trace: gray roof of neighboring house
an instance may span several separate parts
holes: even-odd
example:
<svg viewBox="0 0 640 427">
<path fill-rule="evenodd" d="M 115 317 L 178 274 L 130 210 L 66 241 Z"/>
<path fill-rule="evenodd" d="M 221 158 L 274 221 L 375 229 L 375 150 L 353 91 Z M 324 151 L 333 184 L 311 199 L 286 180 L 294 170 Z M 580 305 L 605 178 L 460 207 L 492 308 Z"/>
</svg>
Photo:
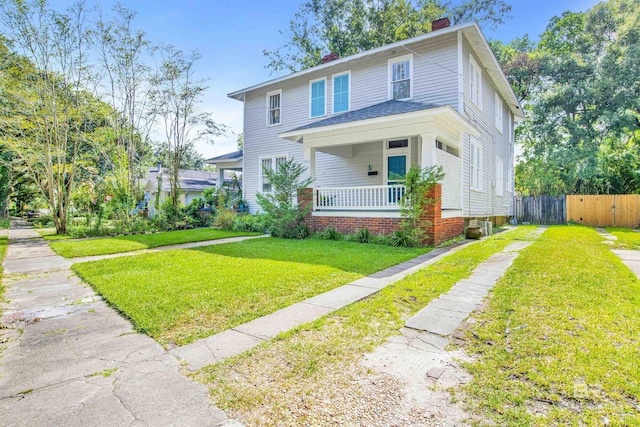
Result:
<svg viewBox="0 0 640 427">
<path fill-rule="evenodd" d="M 439 107 L 438 105 L 419 102 L 390 100 L 382 103 L 334 116 L 303 126 L 291 130 L 291 132 L 320 127 L 335 125 L 363 120 L 389 116 L 430 109 Z"/>
<path fill-rule="evenodd" d="M 211 172 L 191 170 L 183 170 L 179 172 L 179 184 L 181 189 L 185 191 L 202 191 L 210 187 L 215 186 L 217 181 L 216 174 Z M 166 168 L 161 168 L 162 182 L 161 186 L 163 191 L 170 191 L 170 186 L 168 172 Z M 151 169 L 147 176 L 147 182 L 151 182 L 154 187 L 157 186 L 158 174 L 158 169 Z"/>
<path fill-rule="evenodd" d="M 207 158 L 206 163 L 211 163 L 229 161 L 235 161 L 239 160 L 243 158 L 243 152 L 242 150 L 238 150 L 233 152 L 222 155 L 208 159 Z"/>
</svg>

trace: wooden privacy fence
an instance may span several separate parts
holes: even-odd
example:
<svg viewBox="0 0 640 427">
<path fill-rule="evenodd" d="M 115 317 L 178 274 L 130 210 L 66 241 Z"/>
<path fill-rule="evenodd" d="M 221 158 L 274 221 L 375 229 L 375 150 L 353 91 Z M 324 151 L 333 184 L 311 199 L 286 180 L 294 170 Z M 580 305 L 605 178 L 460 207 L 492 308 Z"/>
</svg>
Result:
<svg viewBox="0 0 640 427">
<path fill-rule="evenodd" d="M 604 227 L 612 226 L 628 228 L 637 228 L 640 224 L 640 195 L 570 195 L 566 197 L 567 213 L 567 221 L 573 221 L 582 224 L 591 226 Z"/>
<path fill-rule="evenodd" d="M 514 197 L 514 212 L 519 224 L 526 222 L 533 224 L 542 224 L 549 225 L 566 223 L 566 207 L 565 196 L 557 196 L 559 197 L 545 195 L 536 197 Z"/>
<path fill-rule="evenodd" d="M 514 197 L 514 214 L 519 223 L 528 222 L 532 224 L 543 224 L 547 225 L 564 224 L 570 221 L 590 226 L 603 227 L 613 226 L 627 228 L 635 228 L 640 226 L 640 195 L 569 195 L 563 196 Z"/>
</svg>

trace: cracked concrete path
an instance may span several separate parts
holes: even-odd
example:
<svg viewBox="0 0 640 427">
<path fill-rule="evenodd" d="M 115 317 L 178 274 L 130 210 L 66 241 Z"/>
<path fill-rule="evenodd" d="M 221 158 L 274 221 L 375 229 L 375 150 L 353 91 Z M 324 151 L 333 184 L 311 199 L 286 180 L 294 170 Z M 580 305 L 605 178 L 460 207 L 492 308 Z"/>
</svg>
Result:
<svg viewBox="0 0 640 427">
<path fill-rule="evenodd" d="M 636 250 L 618 249 L 611 249 L 612 252 L 621 259 L 622 262 L 635 274 L 638 279 L 640 279 L 640 251 Z M 613 245 L 618 238 L 610 233 L 604 228 L 595 228 L 596 232 L 605 239 L 602 243 Z"/>
<path fill-rule="evenodd" d="M 452 401 L 449 389 L 468 382 L 472 376 L 461 367 L 461 362 L 472 360 L 460 349 L 450 351 L 446 349 L 451 340 L 455 343 L 464 336 L 462 329 L 475 321 L 468 317 L 473 311 L 482 306 L 483 300 L 497 281 L 507 270 L 520 251 L 534 242 L 514 242 L 502 251 L 495 254 L 476 268 L 471 276 L 458 282 L 450 291 L 440 296 L 407 321 L 406 327 L 400 328 L 400 334 L 389 337 L 387 341 L 363 358 L 363 364 L 374 371 L 387 374 L 400 381 L 404 386 L 404 398 L 430 422 L 423 425 L 452 426 L 467 425 L 465 421 L 468 416 L 458 401 Z M 535 239 L 543 233 L 546 227 L 540 227 L 530 235 Z"/>
<path fill-rule="evenodd" d="M 0 344 L 3 348 L 0 358 L 0 426 L 85 426 L 89 425 L 112 426 L 130 425 L 135 426 L 204 426 L 237 425 L 209 401 L 206 387 L 179 374 L 179 362 L 151 338 L 135 332 L 129 322 L 104 303 L 89 286 L 73 275 L 64 259 L 52 253 L 47 244 L 25 223 L 12 220 L 6 264 L 12 273 L 4 278 L 6 303 L 1 306 L 4 313 L 0 320 Z"/>
</svg>

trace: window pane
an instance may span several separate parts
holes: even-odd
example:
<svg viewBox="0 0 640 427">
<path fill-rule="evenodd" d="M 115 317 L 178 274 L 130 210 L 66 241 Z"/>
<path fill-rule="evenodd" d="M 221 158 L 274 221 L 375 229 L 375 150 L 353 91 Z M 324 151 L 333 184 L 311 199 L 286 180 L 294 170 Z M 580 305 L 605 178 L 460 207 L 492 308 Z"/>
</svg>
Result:
<svg viewBox="0 0 640 427">
<path fill-rule="evenodd" d="M 410 80 L 402 80 L 404 81 L 394 82 L 393 85 L 393 99 L 404 99 L 410 97 Z"/>
<path fill-rule="evenodd" d="M 311 94 L 312 98 L 311 103 L 311 117 L 323 116 L 325 113 L 325 80 L 316 82 L 312 83 L 311 88 Z"/>
<path fill-rule="evenodd" d="M 349 106 L 349 75 L 345 74 L 334 78 L 334 112 L 343 112 L 348 110 Z"/>
</svg>

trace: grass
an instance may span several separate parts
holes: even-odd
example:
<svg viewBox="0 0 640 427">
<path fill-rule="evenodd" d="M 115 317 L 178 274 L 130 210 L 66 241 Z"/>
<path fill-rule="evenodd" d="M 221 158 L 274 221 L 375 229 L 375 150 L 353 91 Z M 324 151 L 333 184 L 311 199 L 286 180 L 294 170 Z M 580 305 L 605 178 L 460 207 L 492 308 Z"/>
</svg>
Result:
<svg viewBox="0 0 640 427">
<path fill-rule="evenodd" d="M 334 242 L 309 239 L 300 241 L 265 238 L 187 250 L 171 251 L 76 264 L 73 268 L 114 306 L 130 318 L 138 329 L 148 334 L 164 345 L 182 345 L 238 325 L 377 271 L 415 257 L 429 249 L 411 249 L 343 242 Z"/>
<path fill-rule="evenodd" d="M 209 387 L 211 395 L 219 407 L 234 412 L 250 425 L 319 425 L 315 417 L 324 412 L 327 402 L 353 401 L 355 395 L 361 397 L 354 404 L 360 412 L 368 413 L 373 409 L 365 404 L 367 393 L 362 387 L 362 378 L 370 373 L 358 363 L 364 354 L 373 350 L 402 327 L 407 319 L 462 278 L 468 277 L 476 266 L 517 239 L 526 238 L 535 227 L 520 227 L 518 230 L 494 236 L 461 249 L 430 266 L 384 289 L 371 297 L 350 305 L 312 323 L 306 324 L 248 352 L 196 372 L 193 377 Z M 333 412 L 334 425 L 359 425 L 360 421 L 356 412 Z"/>
<path fill-rule="evenodd" d="M 4 273 L 3 264 L 4 259 L 6 255 L 7 248 L 8 242 L 8 237 L 4 236 L 0 236 L 0 301 L 4 301 L 4 292 L 5 288 L 2 282 L 2 278 Z M 2 314 L 2 310 L 0 308 L 0 315 Z"/>
<path fill-rule="evenodd" d="M 463 389 L 466 402 L 479 419 L 490 420 L 492 425 L 519 426 L 531 425 L 542 426 L 570 425 L 575 426 L 597 426 L 601 425 L 640 426 L 640 286 L 636 277 L 605 245 L 593 229 L 575 226 L 550 227 L 540 240 L 524 250 L 495 288 L 487 310 L 476 316 L 479 321 L 473 331 L 467 351 L 475 355 L 478 361 L 465 365 L 475 378 Z"/>
<path fill-rule="evenodd" d="M 640 250 L 640 232 L 631 229 L 625 228 L 610 227 L 606 229 L 607 231 L 618 238 L 614 243 L 614 247 L 624 249 Z"/>
<path fill-rule="evenodd" d="M 7 219 L 0 219 L 0 229 L 8 229 L 10 226 L 10 221 L 7 217 Z"/>
<path fill-rule="evenodd" d="M 149 234 L 144 234 L 116 237 L 54 242 L 50 243 L 51 248 L 56 252 L 66 258 L 70 258 L 110 254 L 127 252 L 177 244 L 243 236 L 259 235 L 261 233 L 254 233 L 222 230 L 207 228 L 197 228 L 199 229 L 174 231 Z"/>
</svg>

